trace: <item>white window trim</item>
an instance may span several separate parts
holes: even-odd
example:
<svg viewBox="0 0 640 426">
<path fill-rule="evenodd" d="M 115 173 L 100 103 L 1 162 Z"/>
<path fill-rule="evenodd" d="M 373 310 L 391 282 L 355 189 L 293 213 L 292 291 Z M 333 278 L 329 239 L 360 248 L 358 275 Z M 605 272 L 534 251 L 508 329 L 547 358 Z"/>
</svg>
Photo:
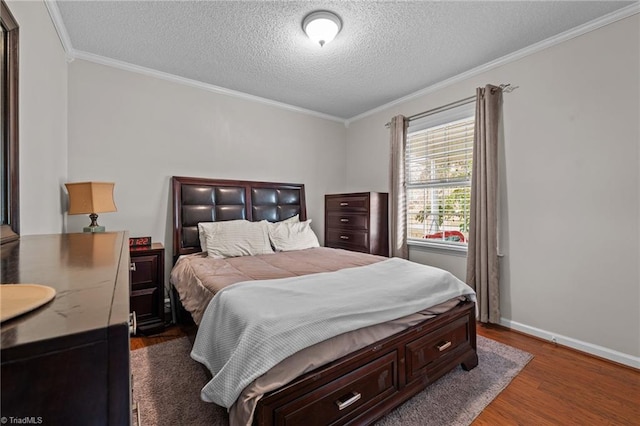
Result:
<svg viewBox="0 0 640 426">
<path fill-rule="evenodd" d="M 475 100 L 470 102 L 453 108 L 418 119 L 411 123 L 407 130 L 407 134 L 459 120 L 475 115 Z M 468 243 L 445 242 L 445 241 L 438 242 L 431 240 L 412 238 L 407 237 L 407 246 L 421 247 L 438 250 L 452 252 L 467 253 L 468 249 Z"/>
<path fill-rule="evenodd" d="M 439 242 L 431 241 L 424 239 L 411 238 L 407 238 L 407 245 L 409 246 L 426 247 L 439 250 L 446 251 L 452 251 L 456 252 L 467 253 L 468 249 L 468 244 L 449 242 Z"/>
</svg>

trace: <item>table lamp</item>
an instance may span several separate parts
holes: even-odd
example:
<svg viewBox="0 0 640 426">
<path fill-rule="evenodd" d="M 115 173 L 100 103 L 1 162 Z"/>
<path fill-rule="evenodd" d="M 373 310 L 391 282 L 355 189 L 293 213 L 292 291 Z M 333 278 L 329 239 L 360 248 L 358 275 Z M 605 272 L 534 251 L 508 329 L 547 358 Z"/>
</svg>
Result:
<svg viewBox="0 0 640 426">
<path fill-rule="evenodd" d="M 84 232 L 105 232 L 105 227 L 97 224 L 98 213 L 104 213 L 117 211 L 113 198 L 114 183 L 104 182 L 80 182 L 76 183 L 65 183 L 69 196 L 69 203 L 68 214 L 72 215 L 81 214 L 88 214 L 91 220 L 91 224 L 83 229 Z"/>
</svg>

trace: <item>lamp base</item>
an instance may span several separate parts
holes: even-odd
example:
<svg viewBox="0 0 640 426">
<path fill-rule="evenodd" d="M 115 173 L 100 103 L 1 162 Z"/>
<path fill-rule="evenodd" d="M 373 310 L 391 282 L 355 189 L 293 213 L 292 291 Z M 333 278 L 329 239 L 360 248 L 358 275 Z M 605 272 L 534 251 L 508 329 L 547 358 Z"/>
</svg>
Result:
<svg viewBox="0 0 640 426">
<path fill-rule="evenodd" d="M 88 232 L 92 233 L 105 232 L 105 227 L 103 226 L 88 226 L 83 228 L 83 232 Z"/>
<path fill-rule="evenodd" d="M 98 215 L 95 213 L 91 213 L 89 216 L 91 220 L 91 222 L 89 226 L 83 228 L 83 231 L 86 232 L 94 233 L 101 232 L 105 232 L 105 227 L 103 226 L 98 225 L 97 221 Z"/>
</svg>

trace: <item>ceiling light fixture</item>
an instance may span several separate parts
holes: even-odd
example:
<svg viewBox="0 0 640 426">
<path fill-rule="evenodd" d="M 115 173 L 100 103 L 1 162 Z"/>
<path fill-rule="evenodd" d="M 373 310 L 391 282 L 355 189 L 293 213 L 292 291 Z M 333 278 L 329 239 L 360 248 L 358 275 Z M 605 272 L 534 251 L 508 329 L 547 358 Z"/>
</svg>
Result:
<svg viewBox="0 0 640 426">
<path fill-rule="evenodd" d="M 342 23 L 339 17 L 333 13 L 328 11 L 315 11 L 306 16 L 303 21 L 302 26 L 304 31 L 311 40 L 320 44 L 321 47 L 333 40 L 341 29 Z"/>
</svg>

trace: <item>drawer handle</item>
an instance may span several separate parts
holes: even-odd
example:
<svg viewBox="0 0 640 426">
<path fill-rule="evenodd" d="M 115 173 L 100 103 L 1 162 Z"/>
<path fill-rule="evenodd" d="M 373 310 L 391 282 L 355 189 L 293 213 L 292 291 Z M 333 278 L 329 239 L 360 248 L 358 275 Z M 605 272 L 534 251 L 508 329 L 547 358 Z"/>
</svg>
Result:
<svg viewBox="0 0 640 426">
<path fill-rule="evenodd" d="M 341 234 L 340 239 L 344 240 L 348 240 L 349 238 L 348 236 L 342 235 Z"/>
<path fill-rule="evenodd" d="M 446 342 L 444 342 L 437 345 L 437 349 L 441 352 L 445 350 L 451 346 L 452 344 L 451 340 Z"/>
<path fill-rule="evenodd" d="M 347 202 L 342 202 L 341 201 L 340 206 L 347 206 L 350 204 Z"/>
<path fill-rule="evenodd" d="M 140 415 L 140 408 L 138 402 L 136 402 L 138 401 L 134 402 L 133 410 L 135 413 L 135 420 L 136 422 L 134 426 L 142 426 Z"/>
<path fill-rule="evenodd" d="M 343 223 L 348 223 L 349 221 L 350 220 L 346 218 L 342 218 L 339 220 Z"/>
<path fill-rule="evenodd" d="M 136 313 L 134 310 L 129 316 L 129 331 L 130 335 L 136 335 L 137 327 L 137 318 Z"/>
<path fill-rule="evenodd" d="M 133 262 L 130 265 L 130 271 L 134 271 L 135 273 L 136 269 L 136 264 L 137 263 Z"/>
<path fill-rule="evenodd" d="M 339 410 L 343 410 L 357 401 L 361 398 L 361 394 L 357 392 L 354 391 L 349 394 L 344 396 L 336 401 L 335 402 L 338 407 Z"/>
</svg>

